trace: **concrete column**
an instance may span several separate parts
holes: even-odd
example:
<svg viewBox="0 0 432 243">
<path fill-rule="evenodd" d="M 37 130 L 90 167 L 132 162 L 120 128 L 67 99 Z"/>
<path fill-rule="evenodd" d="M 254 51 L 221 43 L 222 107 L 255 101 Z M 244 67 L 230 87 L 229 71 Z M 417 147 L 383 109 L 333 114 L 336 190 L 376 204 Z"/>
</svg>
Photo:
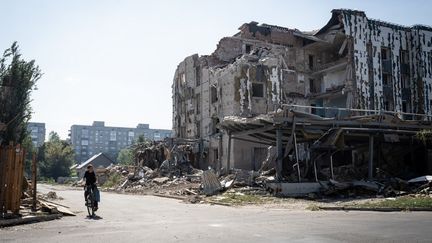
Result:
<svg viewBox="0 0 432 243">
<path fill-rule="evenodd" d="M 373 135 L 369 135 L 369 157 L 368 172 L 368 176 L 369 180 L 371 180 L 373 179 L 374 163 L 373 165 L 374 149 L 374 137 Z"/>
<path fill-rule="evenodd" d="M 230 132 L 229 135 L 228 142 L 227 157 L 227 173 L 229 173 L 231 166 L 231 146 L 232 136 Z"/>
<path fill-rule="evenodd" d="M 276 170 L 276 180 L 281 180 L 282 178 L 282 171 L 283 165 L 282 167 L 283 159 L 283 155 L 284 157 L 283 150 L 282 135 L 282 131 L 279 127 L 276 131 L 276 143 L 277 151 Z"/>
<path fill-rule="evenodd" d="M 219 165 L 218 168 L 219 166 L 218 170 L 220 174 L 222 167 L 223 147 L 223 136 L 221 133 L 219 136 L 218 153 L 218 161 L 219 159 L 218 163 Z"/>
</svg>

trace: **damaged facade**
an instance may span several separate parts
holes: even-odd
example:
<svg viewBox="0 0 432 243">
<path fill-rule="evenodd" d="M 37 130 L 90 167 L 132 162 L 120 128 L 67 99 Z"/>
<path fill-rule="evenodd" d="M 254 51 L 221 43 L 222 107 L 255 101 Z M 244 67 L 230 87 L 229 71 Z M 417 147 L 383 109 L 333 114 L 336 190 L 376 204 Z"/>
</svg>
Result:
<svg viewBox="0 0 432 243">
<path fill-rule="evenodd" d="M 200 168 L 212 167 L 216 169 L 233 168 L 259 170 L 267 155 L 267 145 L 245 138 L 231 139 L 230 129 L 220 130 L 219 123 L 229 116 L 249 118 L 276 111 L 286 105 L 298 105 L 297 110 L 331 118 L 358 115 L 357 109 L 373 115 L 386 110 L 405 120 L 430 120 L 432 113 L 432 29 L 424 26 L 406 27 L 368 19 L 364 12 L 348 10 L 333 10 L 331 20 L 319 31 L 309 32 L 253 22 L 240 26 L 239 31 L 235 36 L 222 38 L 213 54 L 206 56 L 191 55 L 179 64 L 174 76 L 173 85 L 173 120 L 174 138 L 192 141 L 199 147 L 196 158 Z M 352 110 L 330 109 L 318 109 L 322 107 L 348 108 Z"/>
</svg>

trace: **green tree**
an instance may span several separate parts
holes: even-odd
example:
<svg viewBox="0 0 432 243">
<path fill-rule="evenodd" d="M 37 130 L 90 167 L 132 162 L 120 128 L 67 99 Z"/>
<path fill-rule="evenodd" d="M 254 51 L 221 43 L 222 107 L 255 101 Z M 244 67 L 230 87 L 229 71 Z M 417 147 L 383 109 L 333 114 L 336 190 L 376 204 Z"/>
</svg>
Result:
<svg viewBox="0 0 432 243">
<path fill-rule="evenodd" d="M 31 138 L 30 135 L 27 135 L 21 144 L 23 148 L 24 148 L 26 152 L 24 165 L 24 169 L 26 176 L 30 176 L 32 171 L 32 161 L 33 153 L 37 150 L 34 146 Z"/>
<path fill-rule="evenodd" d="M 134 164 L 134 157 L 132 151 L 128 148 L 127 148 L 120 150 L 120 151 L 117 158 L 117 162 L 120 164 L 126 165 L 130 165 Z"/>
<path fill-rule="evenodd" d="M 27 135 L 27 124 L 31 116 L 31 93 L 36 87 L 36 82 L 41 78 L 42 74 L 38 66 L 36 65 L 34 60 L 28 61 L 24 60 L 21 56 L 17 42 L 14 42 L 11 47 L 5 50 L 2 57 L 0 57 L 0 122 L 4 122 L 7 126 L 5 131 L 0 132 L 0 144 L 8 144 L 9 142 L 22 143 Z"/>
<path fill-rule="evenodd" d="M 140 134 L 136 142 L 136 143 L 140 144 L 138 143 L 142 143 L 146 142 L 146 140 L 145 136 L 141 134 L 141 136 Z"/>
<path fill-rule="evenodd" d="M 58 134 L 54 132 L 49 133 L 49 138 L 48 142 L 45 142 L 44 145 L 39 148 L 39 153 L 38 157 L 40 174 L 43 177 L 56 179 L 61 176 L 70 176 L 70 168 L 73 163 L 74 165 L 74 153 L 72 147 L 67 141 L 61 140 Z"/>
</svg>

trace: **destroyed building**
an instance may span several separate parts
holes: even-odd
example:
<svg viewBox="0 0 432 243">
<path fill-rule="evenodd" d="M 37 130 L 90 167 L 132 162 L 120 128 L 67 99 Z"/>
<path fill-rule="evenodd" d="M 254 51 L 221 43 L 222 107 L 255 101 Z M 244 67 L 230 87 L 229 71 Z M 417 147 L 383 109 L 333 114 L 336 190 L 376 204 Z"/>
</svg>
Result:
<svg viewBox="0 0 432 243">
<path fill-rule="evenodd" d="M 249 118 L 278 111 L 289 105 L 295 106 L 295 110 L 333 119 L 340 119 L 367 114 L 391 114 L 402 120 L 431 121 L 432 110 L 432 28 L 418 25 L 407 27 L 367 18 L 363 11 L 333 9 L 331 18 L 325 26 L 317 31 L 307 32 L 283 27 L 252 22 L 240 26 L 238 33 L 231 37 L 222 38 L 211 55 L 201 56 L 196 54 L 188 57 L 178 65 L 173 82 L 173 121 L 174 137 L 194 142 L 199 146 L 199 165 L 203 168 L 210 166 L 216 169 L 227 168 L 236 168 L 258 170 L 266 158 L 268 145 L 242 135 L 241 130 L 245 128 L 265 129 L 260 126 L 243 127 L 239 124 L 230 123 L 237 128 L 219 125 L 226 117 Z M 237 139 L 231 139 L 231 134 L 235 130 Z M 270 139 L 276 140 L 276 134 L 270 135 Z"/>
</svg>

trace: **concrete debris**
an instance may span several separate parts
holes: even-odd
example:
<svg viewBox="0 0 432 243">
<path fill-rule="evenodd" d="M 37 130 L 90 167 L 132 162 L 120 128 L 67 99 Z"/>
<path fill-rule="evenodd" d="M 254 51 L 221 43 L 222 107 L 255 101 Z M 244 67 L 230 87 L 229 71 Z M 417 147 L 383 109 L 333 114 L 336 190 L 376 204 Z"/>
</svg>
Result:
<svg viewBox="0 0 432 243">
<path fill-rule="evenodd" d="M 167 177 L 158 177 L 160 178 L 156 178 L 152 180 L 154 182 L 159 185 L 163 184 L 169 181 L 170 179 Z"/>
<path fill-rule="evenodd" d="M 202 175 L 202 181 L 203 193 L 208 196 L 213 195 L 221 191 L 222 190 L 222 186 L 218 179 L 216 175 L 213 171 L 209 170 L 205 171 L 204 171 Z"/>
<path fill-rule="evenodd" d="M 40 198 L 50 200 L 61 200 L 64 198 L 57 196 L 56 192 L 52 191 L 49 192 L 45 194 L 40 195 Z"/>
<path fill-rule="evenodd" d="M 108 183 L 111 178 L 120 177 L 114 185 L 110 185 L 112 190 L 133 193 L 151 194 L 170 197 L 181 197 L 187 202 L 196 203 L 201 201 L 201 196 L 211 196 L 227 192 L 254 195 L 293 197 L 306 197 L 312 199 L 327 197 L 357 197 L 361 196 L 374 197 L 391 197 L 410 194 L 430 194 L 431 188 L 428 181 L 429 176 L 415 178 L 410 181 L 386 175 L 382 169 L 378 172 L 375 180 L 365 180 L 364 176 L 367 172 L 367 168 L 363 166 L 350 164 L 344 164 L 332 167 L 324 167 L 319 170 L 318 175 L 329 179 L 316 181 L 305 178 L 300 182 L 293 183 L 292 180 L 297 180 L 297 174 L 295 170 L 284 178 L 295 178 L 287 181 L 277 180 L 276 176 L 274 147 L 270 146 L 267 150 L 267 156 L 263 157 L 264 163 L 258 171 L 237 169 L 226 170 L 226 174 L 217 173 L 212 169 L 203 171 L 195 168 L 191 165 L 190 146 L 183 146 L 154 144 L 150 147 L 144 147 L 146 152 L 142 154 L 154 160 L 151 163 L 142 159 L 134 166 L 126 166 L 114 165 L 106 169 Z M 164 156 L 160 156 L 160 151 L 164 151 Z M 158 158 L 164 160 L 159 162 Z"/>
<path fill-rule="evenodd" d="M 162 195 L 181 196 L 196 195 L 200 194 L 200 186 L 202 171 L 193 167 L 189 155 L 193 153 L 191 145 L 170 145 L 164 142 L 144 143 L 139 143 L 132 146 L 137 163 L 131 166 L 112 165 L 105 170 L 98 173 L 98 176 L 106 179 L 101 185 L 104 189 L 132 193 L 155 194 Z"/>
<path fill-rule="evenodd" d="M 45 194 L 38 194 L 36 200 L 36 208 L 32 208 L 33 204 L 33 199 L 30 195 L 32 194 L 31 189 L 31 182 L 27 182 L 28 185 L 23 193 L 21 204 L 21 211 L 22 219 L 36 215 L 36 218 L 34 218 L 34 221 L 38 221 L 46 219 L 50 219 L 59 218 L 62 216 L 73 216 L 77 215 L 74 212 L 70 211 L 68 207 L 59 203 L 54 201 L 62 200 L 63 198 L 59 197 L 56 192 L 52 191 Z M 27 223 L 27 220 L 17 220 L 15 224 Z"/>
<path fill-rule="evenodd" d="M 430 175 L 425 175 L 427 176 L 423 176 L 415 178 L 409 180 L 408 183 L 412 183 L 425 182 L 431 182 L 432 180 L 432 176 Z"/>
<path fill-rule="evenodd" d="M 319 193 L 322 187 L 322 185 L 318 183 L 314 182 L 298 183 L 279 183 L 273 182 L 271 183 L 267 183 L 267 189 L 271 191 L 274 194 L 278 196 L 293 197 L 298 197 L 305 196 L 311 193 Z"/>
</svg>

